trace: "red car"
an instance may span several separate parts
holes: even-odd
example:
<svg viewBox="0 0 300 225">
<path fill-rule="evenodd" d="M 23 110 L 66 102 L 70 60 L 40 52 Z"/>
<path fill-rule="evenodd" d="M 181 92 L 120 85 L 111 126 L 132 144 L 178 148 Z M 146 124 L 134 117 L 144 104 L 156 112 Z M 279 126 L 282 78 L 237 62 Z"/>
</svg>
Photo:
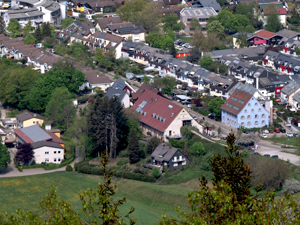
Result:
<svg viewBox="0 0 300 225">
<path fill-rule="evenodd" d="M 280 129 L 279 128 L 275 128 L 277 129 L 274 129 L 275 134 L 276 133 L 280 133 Z"/>
</svg>

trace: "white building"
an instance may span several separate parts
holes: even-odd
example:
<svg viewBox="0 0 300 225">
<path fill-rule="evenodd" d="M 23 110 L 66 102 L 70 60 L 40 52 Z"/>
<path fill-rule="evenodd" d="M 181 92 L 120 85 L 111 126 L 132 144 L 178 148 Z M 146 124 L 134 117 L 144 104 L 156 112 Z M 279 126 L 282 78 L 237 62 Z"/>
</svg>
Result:
<svg viewBox="0 0 300 225">
<path fill-rule="evenodd" d="M 60 164 L 61 162 L 64 158 L 64 149 L 60 144 L 52 142 L 44 142 L 40 141 L 42 142 L 36 142 L 31 144 L 33 148 L 34 154 L 34 159 L 37 164 L 40 164 L 44 162 Z"/>
</svg>

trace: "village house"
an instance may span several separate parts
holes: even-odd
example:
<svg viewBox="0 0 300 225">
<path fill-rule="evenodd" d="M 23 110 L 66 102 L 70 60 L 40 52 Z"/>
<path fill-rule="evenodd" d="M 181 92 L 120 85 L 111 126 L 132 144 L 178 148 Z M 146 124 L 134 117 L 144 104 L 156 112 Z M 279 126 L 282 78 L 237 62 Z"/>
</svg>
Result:
<svg viewBox="0 0 300 225">
<path fill-rule="evenodd" d="M 300 85 L 294 81 L 290 81 L 282 90 L 281 88 L 281 94 L 280 98 L 282 103 L 287 103 L 288 105 L 292 105 L 293 97 L 296 93 L 300 91 Z"/>
<path fill-rule="evenodd" d="M 44 118 L 40 115 L 36 113 L 28 112 L 30 111 L 26 111 L 22 113 L 16 115 L 17 127 L 19 128 L 23 128 L 34 125 L 42 126 L 42 125 L 44 122 Z"/>
</svg>

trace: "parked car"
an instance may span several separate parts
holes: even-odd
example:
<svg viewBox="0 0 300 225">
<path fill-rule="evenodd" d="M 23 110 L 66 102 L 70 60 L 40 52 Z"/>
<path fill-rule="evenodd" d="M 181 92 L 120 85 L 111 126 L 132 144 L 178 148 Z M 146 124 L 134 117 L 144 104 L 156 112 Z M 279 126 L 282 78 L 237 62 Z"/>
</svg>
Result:
<svg viewBox="0 0 300 225">
<path fill-rule="evenodd" d="M 275 128 L 274 131 L 276 133 L 280 133 L 280 129 L 279 128 Z"/>
<path fill-rule="evenodd" d="M 294 137 L 298 137 L 299 136 L 298 133 L 294 133 L 293 135 Z"/>
<path fill-rule="evenodd" d="M 281 127 L 280 132 L 285 133 L 286 133 L 286 131 L 283 127 L 282 129 Z"/>
<path fill-rule="evenodd" d="M 244 130 L 243 133 L 248 134 L 250 133 L 249 130 Z"/>
<path fill-rule="evenodd" d="M 263 138 L 266 138 L 269 137 L 265 134 L 264 134 L 259 135 Z"/>
<path fill-rule="evenodd" d="M 289 137 L 293 137 L 293 134 L 291 133 L 286 133 L 286 136 Z"/>
<path fill-rule="evenodd" d="M 249 144 L 249 146 L 254 146 L 255 142 L 253 141 L 252 140 Z"/>
<path fill-rule="evenodd" d="M 198 119 L 197 116 L 193 115 L 192 117 L 196 120 Z"/>
<path fill-rule="evenodd" d="M 253 130 L 249 130 L 249 133 L 254 133 L 255 135 L 255 131 Z"/>
<path fill-rule="evenodd" d="M 277 158 L 278 159 L 279 158 L 278 155 L 274 155 L 270 157 L 273 158 Z"/>
<path fill-rule="evenodd" d="M 210 113 L 209 115 L 208 113 L 208 118 L 213 119 L 215 118 L 214 114 Z"/>
<path fill-rule="evenodd" d="M 270 157 L 270 155 L 268 154 L 264 154 L 265 157 Z"/>
<path fill-rule="evenodd" d="M 265 134 L 269 134 L 269 131 L 267 129 L 262 132 Z"/>
<path fill-rule="evenodd" d="M 55 52 L 56 54 L 55 49 L 51 49 L 48 51 L 55 54 Z"/>
<path fill-rule="evenodd" d="M 271 129 L 269 129 L 269 133 L 271 134 L 275 132 Z"/>
</svg>

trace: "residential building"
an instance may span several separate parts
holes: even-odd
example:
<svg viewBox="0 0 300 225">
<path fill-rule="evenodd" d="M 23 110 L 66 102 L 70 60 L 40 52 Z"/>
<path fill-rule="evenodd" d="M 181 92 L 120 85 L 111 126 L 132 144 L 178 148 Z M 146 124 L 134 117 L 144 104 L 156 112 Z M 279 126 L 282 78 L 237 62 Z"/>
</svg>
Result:
<svg viewBox="0 0 300 225">
<path fill-rule="evenodd" d="M 296 32 L 291 30 L 285 29 L 283 29 L 279 31 L 275 34 L 279 34 L 278 35 L 283 37 L 284 40 L 285 38 L 288 39 L 299 40 L 300 36 L 300 33 L 298 32 Z"/>
<path fill-rule="evenodd" d="M 189 161 L 188 159 L 180 150 L 164 144 L 160 144 L 156 148 L 151 155 L 151 158 L 152 164 L 156 165 L 162 168 L 166 167 L 170 169 L 174 169 L 186 165 Z"/>
<path fill-rule="evenodd" d="M 128 92 L 125 90 L 110 88 L 109 88 L 106 93 L 105 96 L 106 96 L 110 99 L 115 97 L 116 99 L 117 97 L 120 102 L 124 107 L 125 108 L 129 108 L 130 106 L 130 98 Z"/>
<path fill-rule="evenodd" d="M 17 144 L 21 144 L 26 143 L 33 145 L 35 159 L 34 160 L 38 163 L 44 162 L 55 163 L 60 163 L 64 158 L 64 141 L 59 138 L 55 133 L 45 130 L 36 125 L 31 126 L 15 130 L 16 140 Z"/>
<path fill-rule="evenodd" d="M 180 12 L 180 19 L 186 26 L 185 32 L 186 31 L 188 34 L 191 19 L 194 18 L 198 19 L 200 24 L 203 28 L 206 28 L 207 21 L 209 17 L 213 16 L 217 16 L 218 13 L 211 7 L 206 7 L 202 8 L 183 8 Z"/>
<path fill-rule="evenodd" d="M 223 123 L 235 128 L 243 127 L 248 128 L 260 128 L 265 126 L 269 126 L 269 114 L 268 112 L 253 95 L 240 90 L 236 89 L 228 99 L 224 103 L 221 108 L 222 112 L 221 113 L 222 123 Z"/>
<path fill-rule="evenodd" d="M 16 129 L 17 127 L 17 119 L 15 118 L 1 118 L 0 120 L 1 126 L 7 129 L 8 128 L 12 129 Z"/>
<path fill-rule="evenodd" d="M 237 89 L 247 93 L 255 97 L 256 99 L 261 100 L 265 99 L 265 96 L 257 89 L 252 85 L 248 83 L 245 83 L 239 82 L 231 88 L 228 93 L 229 96 L 231 96 Z"/>
<path fill-rule="evenodd" d="M 180 127 L 185 126 L 194 126 L 201 132 L 203 131 L 203 127 L 188 113 L 186 109 L 150 91 L 146 90 L 139 98 L 132 107 L 135 111 L 141 114 L 140 119 L 140 124 L 142 128 L 144 134 L 151 136 L 156 136 L 163 141 L 167 141 L 168 138 L 181 137 Z"/>
<path fill-rule="evenodd" d="M 300 92 L 297 92 L 297 93 L 293 95 L 292 100 L 292 104 L 291 106 L 293 107 L 289 110 L 293 111 L 297 111 L 296 112 L 300 110 Z"/>
<path fill-rule="evenodd" d="M 221 7 L 219 3 L 215 0 L 190 0 L 192 1 L 187 1 L 187 5 L 192 8 L 203 8 L 212 7 L 218 14 L 220 10 L 221 12 Z"/>
<path fill-rule="evenodd" d="M 263 9 L 264 17 L 264 24 L 267 25 L 267 21 L 268 15 L 270 15 L 272 13 L 276 12 L 276 13 L 278 16 L 281 23 L 285 28 L 286 24 L 286 20 L 287 12 L 286 8 L 278 8 L 274 9 L 270 8 L 265 8 Z"/>
<path fill-rule="evenodd" d="M 247 39 L 249 46 L 267 45 L 278 45 L 278 44 L 282 38 L 281 34 L 280 36 L 279 34 L 264 30 L 258 30 L 260 31 L 256 31 L 253 36 Z"/>
<path fill-rule="evenodd" d="M 143 83 L 141 86 L 136 92 L 132 93 L 132 99 L 133 103 L 137 101 L 138 99 L 145 91 L 146 90 L 150 91 L 156 94 L 160 94 L 160 92 L 155 88 L 146 83 Z"/>
<path fill-rule="evenodd" d="M 254 36 L 254 34 L 245 32 L 245 33 L 238 32 L 232 35 L 233 39 L 233 46 L 237 48 L 240 48 L 240 45 L 238 40 L 239 34 L 242 38 L 245 34 L 247 38 L 248 39 Z"/>
<path fill-rule="evenodd" d="M 120 36 L 124 39 L 126 40 L 130 40 L 134 42 L 143 42 L 145 41 L 145 37 L 146 31 L 142 26 L 136 26 L 133 24 L 129 22 L 125 22 L 127 23 L 117 23 L 109 24 L 108 23 L 107 28 L 116 35 Z"/>
<path fill-rule="evenodd" d="M 300 91 L 300 85 L 294 81 L 290 81 L 282 90 L 281 88 L 281 94 L 280 98 L 282 103 L 286 103 L 290 105 L 293 105 L 293 97 L 296 93 Z"/>
<path fill-rule="evenodd" d="M 103 32 L 107 30 L 109 24 L 120 23 L 122 23 L 122 21 L 119 16 L 113 16 L 109 17 L 97 18 L 96 22 L 96 26 L 95 27 L 98 31 Z"/>
<path fill-rule="evenodd" d="M 112 86 L 113 90 L 114 89 L 124 90 L 127 91 L 129 95 L 134 93 L 135 92 L 137 91 L 126 81 L 121 78 L 117 78 L 119 79 L 115 80 Z"/>
<path fill-rule="evenodd" d="M 42 126 L 42 125 L 44 122 L 44 118 L 40 115 L 36 113 L 28 112 L 30 111 L 26 111 L 22 113 L 16 115 L 17 125 L 18 128 L 23 128 L 34 125 Z"/>
</svg>

